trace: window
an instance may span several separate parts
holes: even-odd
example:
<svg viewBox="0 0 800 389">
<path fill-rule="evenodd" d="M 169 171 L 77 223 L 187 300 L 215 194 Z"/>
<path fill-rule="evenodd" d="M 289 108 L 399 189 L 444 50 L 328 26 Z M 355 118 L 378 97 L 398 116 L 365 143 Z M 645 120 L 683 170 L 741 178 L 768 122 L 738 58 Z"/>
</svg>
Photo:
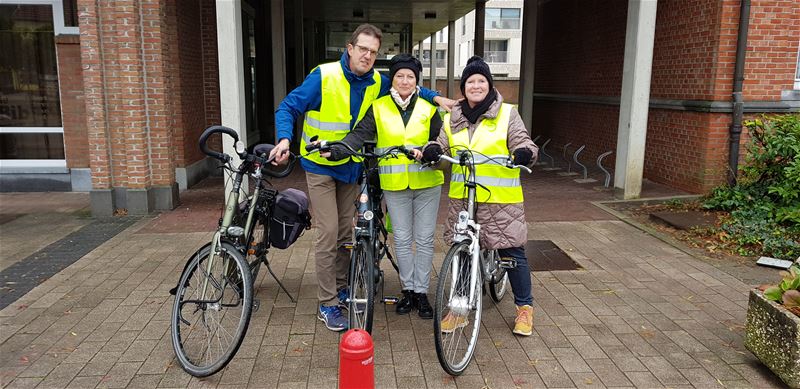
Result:
<svg viewBox="0 0 800 389">
<path fill-rule="evenodd" d="M 78 19 L 77 4 L 77 0 L 64 0 L 63 3 L 64 25 L 67 27 L 78 27 Z"/>
<path fill-rule="evenodd" d="M 0 159 L 7 160 L 17 159 L 40 160 L 64 159 L 63 132 L 61 117 L 57 64 L 54 39 L 53 13 L 51 5 L 0 5 L 0 48 L 15 55 L 0 55 Z"/>
<path fill-rule="evenodd" d="M 798 55 L 796 69 L 794 84 L 793 90 L 800 90 L 800 47 L 798 50 Z"/>
<path fill-rule="evenodd" d="M 435 66 L 438 68 L 444 68 L 447 66 L 446 63 L 446 50 L 436 50 Z"/>
<path fill-rule="evenodd" d="M 484 57 L 485 57 L 487 63 L 504 63 L 508 62 L 508 40 L 486 40 L 485 43 Z"/>
<path fill-rule="evenodd" d="M 485 29 L 520 29 L 520 8 L 485 8 Z"/>
</svg>

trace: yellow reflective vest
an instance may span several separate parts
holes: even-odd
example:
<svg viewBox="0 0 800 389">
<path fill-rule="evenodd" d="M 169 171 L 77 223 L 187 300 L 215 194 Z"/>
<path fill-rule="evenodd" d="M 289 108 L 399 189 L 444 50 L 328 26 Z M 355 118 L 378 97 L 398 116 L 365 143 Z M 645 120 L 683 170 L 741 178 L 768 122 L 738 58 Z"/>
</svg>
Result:
<svg viewBox="0 0 800 389">
<path fill-rule="evenodd" d="M 346 78 L 340 62 L 333 62 L 319 65 L 321 80 L 321 105 L 319 111 L 308 111 L 305 115 L 300 150 L 304 150 L 312 137 L 317 136 L 320 141 L 338 141 L 344 138 L 351 130 L 350 89 L 350 84 Z M 375 70 L 372 75 L 375 83 L 367 87 L 355 124 L 363 117 L 367 109 L 378 96 L 381 88 L 381 75 Z M 340 165 L 348 162 L 348 158 L 338 161 L 330 161 L 316 153 L 305 157 L 318 164 L 331 166 Z"/>
<path fill-rule="evenodd" d="M 372 107 L 377 129 L 377 138 L 376 153 L 380 154 L 386 151 L 391 147 L 403 145 L 408 149 L 421 147 L 427 143 L 429 137 L 431 117 L 438 114 L 436 107 L 418 96 L 407 125 L 405 125 L 398 109 L 390 94 L 374 101 Z M 382 189 L 393 191 L 429 188 L 444 183 L 443 173 L 439 170 L 428 168 L 423 169 L 417 161 L 408 158 L 402 154 L 398 154 L 398 158 L 384 158 L 379 162 L 380 184 Z"/>
<path fill-rule="evenodd" d="M 490 119 L 484 118 L 474 132 L 472 139 L 469 139 L 469 131 L 465 129 L 453 134 L 450 127 L 450 120 L 449 113 L 444 119 L 444 128 L 448 137 L 452 156 L 458 158 L 456 151 L 466 149 L 503 160 L 508 159 L 510 154 L 507 144 L 507 135 L 512 105 L 503 103 L 496 118 Z M 486 187 L 489 191 L 480 186 L 476 188 L 476 202 L 493 203 L 518 203 L 523 202 L 523 193 L 521 187 L 519 170 L 491 164 L 483 164 L 475 167 L 475 174 L 476 182 Z M 449 198 L 462 199 L 468 197 L 464 184 L 468 170 L 464 167 L 453 164 L 449 194 Z"/>
</svg>

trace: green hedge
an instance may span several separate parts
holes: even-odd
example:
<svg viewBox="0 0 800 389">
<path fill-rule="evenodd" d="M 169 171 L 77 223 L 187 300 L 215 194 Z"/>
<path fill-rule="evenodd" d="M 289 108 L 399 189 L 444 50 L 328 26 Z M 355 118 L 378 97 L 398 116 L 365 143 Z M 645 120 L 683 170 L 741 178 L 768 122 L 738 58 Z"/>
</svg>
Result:
<svg viewBox="0 0 800 389">
<path fill-rule="evenodd" d="M 704 208 L 728 211 L 731 215 L 724 219 L 720 228 L 726 241 L 737 246 L 740 255 L 763 255 L 792 260 L 800 255 L 800 114 L 789 115 L 771 116 L 744 122 L 751 136 L 737 185 L 718 187 L 705 199 Z"/>
</svg>

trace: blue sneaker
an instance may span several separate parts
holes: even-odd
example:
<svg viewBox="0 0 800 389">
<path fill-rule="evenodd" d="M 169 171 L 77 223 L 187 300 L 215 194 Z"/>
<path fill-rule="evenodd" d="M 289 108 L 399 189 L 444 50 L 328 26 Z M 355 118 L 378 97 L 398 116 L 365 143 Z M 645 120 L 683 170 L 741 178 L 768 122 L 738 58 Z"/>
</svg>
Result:
<svg viewBox="0 0 800 389">
<path fill-rule="evenodd" d="M 318 319 L 324 322 L 328 329 L 334 331 L 342 331 L 347 329 L 349 325 L 347 317 L 342 314 L 340 307 L 336 306 L 328 307 L 320 304 L 318 315 Z"/>
</svg>

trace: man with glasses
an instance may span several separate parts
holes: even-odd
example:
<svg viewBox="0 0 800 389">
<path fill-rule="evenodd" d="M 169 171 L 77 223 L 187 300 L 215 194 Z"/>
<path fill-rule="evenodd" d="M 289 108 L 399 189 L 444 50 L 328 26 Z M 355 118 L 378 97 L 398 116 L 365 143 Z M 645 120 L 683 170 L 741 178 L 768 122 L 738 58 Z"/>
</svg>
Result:
<svg viewBox="0 0 800 389">
<path fill-rule="evenodd" d="M 391 84 L 387 77 L 372 70 L 381 45 L 382 31 L 373 25 L 363 23 L 353 32 L 340 61 L 320 65 L 311 71 L 302 84 L 287 95 L 276 112 L 276 130 L 278 143 L 270 155 L 277 155 L 275 163 L 282 164 L 286 161 L 295 123 L 300 116 L 305 115 L 300 146 L 302 151 L 313 136 L 326 141 L 335 141 L 343 139 L 362 117 L 375 99 L 388 94 Z M 341 331 L 348 328 L 348 319 L 340 310 L 348 296 L 347 285 L 347 275 L 349 268 L 349 252 L 342 247 L 344 243 L 351 241 L 351 223 L 355 208 L 354 203 L 359 189 L 356 182 L 361 173 L 361 164 L 350 159 L 330 161 L 315 154 L 302 159 L 301 164 L 306 171 L 307 182 L 317 233 L 315 244 L 315 256 L 319 306 L 318 317 L 330 330 Z M 439 95 L 434 91 L 422 88 L 419 96 L 448 110 L 456 102 Z"/>
</svg>

